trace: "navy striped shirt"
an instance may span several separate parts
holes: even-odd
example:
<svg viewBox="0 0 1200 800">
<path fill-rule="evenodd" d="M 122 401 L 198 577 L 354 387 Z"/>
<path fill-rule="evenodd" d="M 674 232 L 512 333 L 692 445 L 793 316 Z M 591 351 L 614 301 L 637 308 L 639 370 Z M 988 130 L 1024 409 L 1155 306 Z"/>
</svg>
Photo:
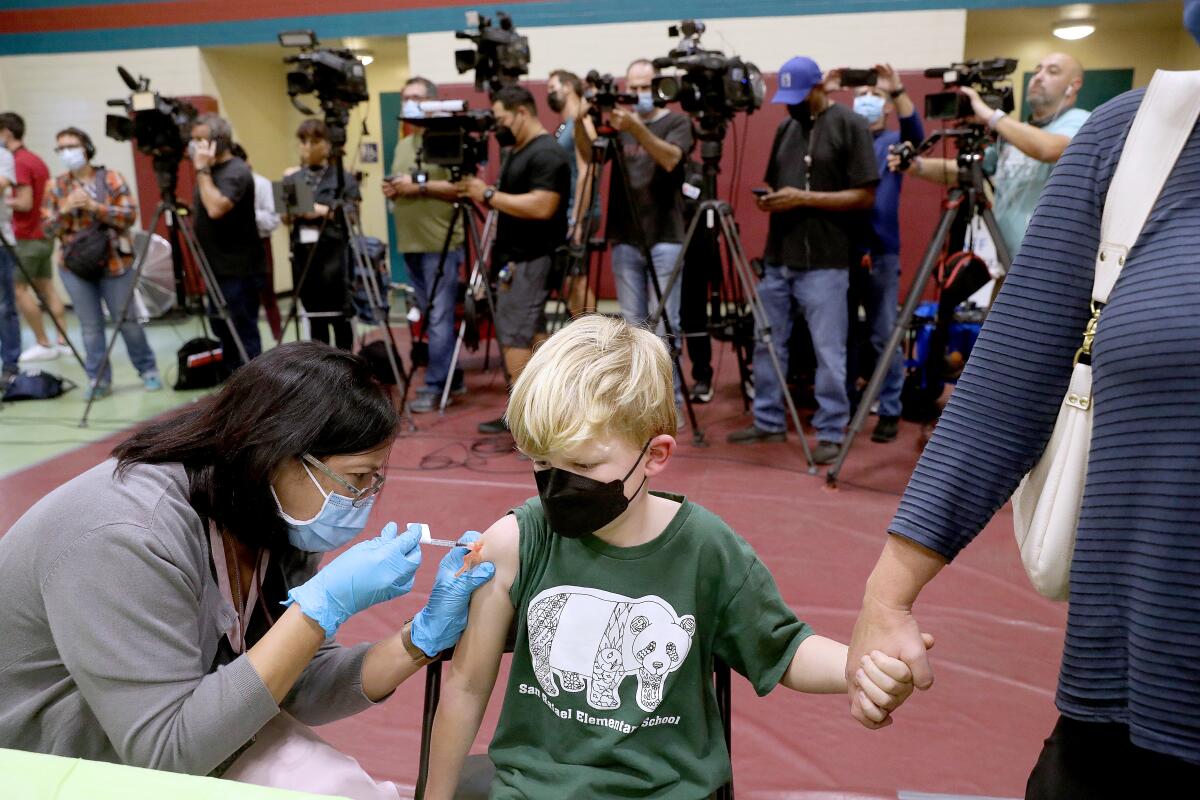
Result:
<svg viewBox="0 0 1200 800">
<path fill-rule="evenodd" d="M 1128 260 L 1100 318 L 1093 356 L 1094 427 L 1088 474 L 1071 575 L 1070 607 L 1057 696 L 1058 710 L 1075 720 L 1127 723 L 1133 744 L 1200 764 L 1200 312 L 1200 125 L 1192 133 Z M 1059 161 L 962 378 L 908 486 L 890 530 L 950 558 L 969 542 L 1006 501 L 1043 451 L 1053 427 L 1088 316 L 1101 214 L 1114 168 L 1144 91 L 1125 93 L 1094 112 Z"/>
</svg>

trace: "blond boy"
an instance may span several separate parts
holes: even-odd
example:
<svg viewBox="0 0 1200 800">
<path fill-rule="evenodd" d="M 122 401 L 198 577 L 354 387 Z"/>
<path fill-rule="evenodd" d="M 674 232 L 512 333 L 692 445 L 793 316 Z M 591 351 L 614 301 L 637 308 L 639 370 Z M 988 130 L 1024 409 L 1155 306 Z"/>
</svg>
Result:
<svg viewBox="0 0 1200 800">
<path fill-rule="evenodd" d="M 501 519 L 485 533 L 483 552 L 496 566 L 496 577 L 474 594 L 466 630 L 451 662 L 434 726 L 427 800 L 450 799 L 491 694 L 508 630 L 516 614 L 516 644 L 502 712 L 489 752 L 497 769 L 492 798 L 642 797 L 699 799 L 727 782 L 731 769 L 711 681 L 713 656 L 719 656 L 764 695 L 778 685 L 809 693 L 845 693 L 846 646 L 813 633 L 783 601 L 772 577 L 747 543 L 710 512 L 680 496 L 649 491 L 649 482 L 664 473 L 676 449 L 672 367 L 665 345 L 650 332 L 600 315 L 580 318 L 552 337 L 534 356 L 514 387 L 506 416 L 519 449 L 533 461 L 539 494 Z M 875 653 L 858 670 L 863 699 L 880 721 L 912 692 L 911 677 L 903 663 Z"/>
</svg>

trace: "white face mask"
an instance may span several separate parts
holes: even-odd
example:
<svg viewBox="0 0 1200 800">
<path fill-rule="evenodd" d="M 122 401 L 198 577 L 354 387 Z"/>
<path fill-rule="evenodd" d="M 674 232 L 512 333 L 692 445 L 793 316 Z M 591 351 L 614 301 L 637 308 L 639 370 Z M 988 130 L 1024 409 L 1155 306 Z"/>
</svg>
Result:
<svg viewBox="0 0 1200 800">
<path fill-rule="evenodd" d="M 60 150 L 58 154 L 61 162 L 67 170 L 73 172 L 78 170 L 85 166 L 88 162 L 84 147 L 71 147 Z"/>
</svg>

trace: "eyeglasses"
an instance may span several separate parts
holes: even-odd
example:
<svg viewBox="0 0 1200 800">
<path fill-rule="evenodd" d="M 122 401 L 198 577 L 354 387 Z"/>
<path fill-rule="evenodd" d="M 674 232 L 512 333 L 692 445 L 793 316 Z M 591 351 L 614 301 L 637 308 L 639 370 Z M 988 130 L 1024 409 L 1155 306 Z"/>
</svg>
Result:
<svg viewBox="0 0 1200 800">
<path fill-rule="evenodd" d="M 385 476 L 379 472 L 373 473 L 371 485 L 366 488 L 360 489 L 345 478 L 332 470 L 318 459 L 306 453 L 302 455 L 302 459 L 316 468 L 349 492 L 352 499 L 352 505 L 359 508 L 370 498 L 379 493 L 385 481 Z"/>
</svg>

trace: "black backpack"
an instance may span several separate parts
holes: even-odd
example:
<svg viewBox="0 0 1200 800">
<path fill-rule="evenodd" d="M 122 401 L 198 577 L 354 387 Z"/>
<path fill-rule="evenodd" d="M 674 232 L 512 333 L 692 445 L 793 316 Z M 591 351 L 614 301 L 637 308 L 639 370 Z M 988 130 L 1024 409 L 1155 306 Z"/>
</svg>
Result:
<svg viewBox="0 0 1200 800">
<path fill-rule="evenodd" d="M 224 381 L 230 373 L 223 359 L 222 344 L 218 341 L 210 338 L 198 337 L 185 342 L 177 352 L 178 377 L 173 387 L 176 390 L 188 390 L 214 387 Z"/>
<path fill-rule="evenodd" d="M 111 227 L 97 220 L 75 233 L 63 249 L 63 265 L 79 278 L 92 282 L 98 282 L 106 275 L 112 248 L 112 231 Z M 95 181 L 98 195 L 108 199 L 109 195 L 105 169 L 101 167 L 96 170 Z"/>
<path fill-rule="evenodd" d="M 51 399 L 59 396 L 76 385 L 68 379 L 64 379 L 52 374 L 38 370 L 29 370 L 21 372 L 14 377 L 5 389 L 3 396 L 3 401 L 10 402 L 24 400 Z"/>
</svg>

